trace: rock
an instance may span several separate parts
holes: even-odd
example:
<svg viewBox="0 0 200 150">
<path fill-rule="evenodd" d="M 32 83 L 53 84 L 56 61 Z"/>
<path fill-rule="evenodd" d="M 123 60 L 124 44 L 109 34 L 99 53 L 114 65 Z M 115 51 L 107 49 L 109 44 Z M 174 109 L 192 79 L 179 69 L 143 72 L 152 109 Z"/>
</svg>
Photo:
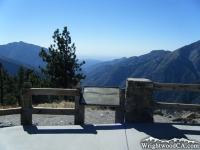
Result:
<svg viewBox="0 0 200 150">
<path fill-rule="evenodd" d="M 184 119 L 182 118 L 176 118 L 171 121 L 175 122 L 180 122 Z"/>
<path fill-rule="evenodd" d="M 174 122 L 189 123 L 192 121 L 192 118 L 178 118 L 171 120 Z"/>
<path fill-rule="evenodd" d="M 190 118 L 183 118 L 181 122 L 182 123 L 186 123 L 184 124 L 189 123 L 190 123 L 192 119 Z"/>
<path fill-rule="evenodd" d="M 199 124 L 199 122 L 198 121 L 193 119 L 192 121 L 191 119 L 191 124 Z"/>
<path fill-rule="evenodd" d="M 196 114 L 192 112 L 193 113 L 186 114 L 188 115 L 183 116 L 183 118 L 187 118 L 196 119 L 197 117 L 197 115 Z"/>
<path fill-rule="evenodd" d="M 172 118 L 172 116 L 170 115 L 168 116 L 166 117 L 168 118 Z"/>
<path fill-rule="evenodd" d="M 156 110 L 154 113 L 154 115 L 157 115 L 164 116 L 164 113 L 160 110 Z"/>
</svg>

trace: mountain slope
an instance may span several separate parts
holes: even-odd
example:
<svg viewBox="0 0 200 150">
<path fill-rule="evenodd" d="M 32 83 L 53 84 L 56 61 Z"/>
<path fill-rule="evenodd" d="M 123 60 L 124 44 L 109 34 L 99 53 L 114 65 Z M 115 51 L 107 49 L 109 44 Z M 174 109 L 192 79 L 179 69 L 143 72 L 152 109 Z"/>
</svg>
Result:
<svg viewBox="0 0 200 150">
<path fill-rule="evenodd" d="M 144 64 L 148 61 L 152 59 L 154 59 L 160 56 L 166 55 L 166 54 L 170 53 L 169 51 L 159 50 L 155 51 L 153 51 L 148 54 L 137 57 L 131 57 L 115 64 L 113 65 L 103 65 L 99 67 L 98 67 L 88 74 L 86 80 L 83 81 L 83 84 L 87 85 L 110 86 L 119 86 L 124 87 L 126 78 L 130 77 L 133 73 L 137 73 L 136 77 L 137 76 L 140 76 L 141 72 L 141 71 L 138 70 L 140 72 L 136 72 L 135 69 L 139 68 L 144 62 Z M 146 71 L 147 69 L 142 70 L 142 71 Z"/>
<path fill-rule="evenodd" d="M 38 70 L 38 66 L 42 66 L 44 69 L 46 65 L 46 62 L 43 62 L 41 57 L 39 57 L 39 52 L 41 51 L 41 47 L 36 45 L 30 44 L 21 41 L 19 42 L 15 42 L 4 45 L 0 45 L 0 55 L 4 56 L 3 57 L 12 59 L 12 61 L 16 60 L 19 64 L 19 62 L 26 64 L 26 65 L 29 64 L 33 67 L 37 68 Z M 87 59 L 84 61 L 87 63 L 82 66 L 83 72 L 83 73 L 90 69 L 91 66 L 101 62 L 102 61 L 97 60 Z M 78 61 L 79 63 L 83 61 L 83 59 L 81 59 Z M 45 47 L 44 49 L 48 54 L 48 51 Z"/>
<path fill-rule="evenodd" d="M 103 66 L 97 68 L 90 73 L 84 83 L 89 85 L 94 84 L 92 85 L 112 86 L 111 82 L 115 87 L 116 85 L 124 87 L 126 78 L 130 77 L 135 78 L 146 78 L 150 79 L 155 82 L 163 82 L 184 83 L 188 83 L 193 82 L 200 79 L 199 73 L 200 71 L 200 62 L 199 64 L 200 59 L 199 54 L 200 56 L 200 40 L 187 46 L 185 46 L 172 52 L 167 51 L 163 51 L 163 53 L 160 53 L 154 57 L 152 57 L 151 53 L 156 53 L 156 51 L 153 51 L 148 54 L 137 57 L 131 57 L 123 61 L 112 66 L 111 65 Z"/>
<path fill-rule="evenodd" d="M 122 61 L 128 59 L 125 57 L 119 59 L 115 59 L 111 61 L 107 61 L 101 62 L 91 65 L 88 66 L 87 63 L 87 59 L 86 62 L 86 66 L 83 66 L 84 73 L 86 74 L 90 73 L 90 72 L 98 67 L 108 65 L 113 65 L 118 63 Z"/>
<path fill-rule="evenodd" d="M 0 63 L 2 63 L 2 65 L 3 65 L 5 69 L 7 69 L 10 76 L 11 76 L 15 75 L 18 71 L 19 67 L 22 66 L 29 69 L 33 69 L 36 73 L 37 72 L 42 78 L 43 76 L 39 69 L 32 66 L 28 64 L 24 63 L 8 58 L 6 58 L 0 55 Z"/>
<path fill-rule="evenodd" d="M 46 64 L 42 61 L 42 59 L 43 58 L 39 57 L 39 53 L 41 50 L 41 48 L 42 47 L 31 44 L 28 44 L 21 41 L 22 42 L 17 42 L 11 43 L 4 45 L 0 45 L 0 55 L 4 56 L 4 57 L 13 59 L 30 65 L 36 67 L 37 69 L 40 64 L 43 68 Z M 46 51 L 48 50 L 46 49 L 45 49 Z"/>
<path fill-rule="evenodd" d="M 172 52 L 168 52 L 162 55 L 158 55 L 154 57 L 148 58 L 138 61 L 138 59 L 141 59 L 140 56 L 138 58 L 132 57 L 119 63 L 112 66 L 110 65 L 102 66 L 97 68 L 87 75 L 86 79 L 83 83 L 84 85 L 103 86 L 119 86 L 125 89 L 126 79 L 129 78 L 146 78 L 152 80 L 153 82 L 174 83 L 194 83 L 200 80 L 200 74 L 199 76 L 200 70 L 200 41 L 196 42 L 180 48 Z M 155 101 L 176 102 L 191 103 L 195 102 L 196 103 L 200 103 L 200 94 L 193 94 L 190 92 L 175 92 L 171 92 L 160 91 L 155 93 Z"/>
<path fill-rule="evenodd" d="M 170 51 L 160 50 L 152 50 L 150 53 L 139 56 L 134 56 L 129 58 L 118 64 L 119 65 L 125 65 L 123 66 L 131 65 L 143 62 L 149 60 L 153 58 L 157 58 L 156 57 L 164 55 L 170 53 Z"/>
</svg>

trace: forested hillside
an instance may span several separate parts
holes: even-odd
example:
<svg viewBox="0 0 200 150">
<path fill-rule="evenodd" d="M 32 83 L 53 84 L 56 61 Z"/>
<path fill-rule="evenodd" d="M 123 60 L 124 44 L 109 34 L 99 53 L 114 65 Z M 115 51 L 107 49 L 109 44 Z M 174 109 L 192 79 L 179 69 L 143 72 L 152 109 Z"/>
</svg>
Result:
<svg viewBox="0 0 200 150">
<path fill-rule="evenodd" d="M 153 82 L 174 83 L 197 83 L 200 79 L 200 40 L 191 44 L 182 47 L 172 52 L 166 51 L 153 51 L 148 54 L 137 57 L 131 57 L 123 61 L 113 65 L 106 65 L 98 67 L 94 70 L 88 74 L 86 80 L 84 80 L 84 85 L 103 86 L 120 86 L 121 88 L 125 88 L 127 78 L 146 78 L 152 80 Z M 181 102 L 188 103 L 200 103 L 200 99 L 198 94 L 193 94 L 185 92 L 181 94 L 164 92 L 164 94 L 156 94 L 160 92 L 156 92 L 155 97 L 156 101 Z"/>
<path fill-rule="evenodd" d="M 87 75 L 86 79 L 81 80 L 83 85 L 100 86 L 120 86 L 121 88 L 125 88 L 127 78 L 146 78 L 152 80 L 153 82 L 176 83 L 199 83 L 200 79 L 200 40 L 191 44 L 182 47 L 174 51 L 156 50 L 151 51 L 150 53 L 139 56 L 133 56 L 128 58 L 124 58 L 118 59 L 111 61 L 102 62 L 95 60 L 89 60 L 87 64 L 82 66 L 82 73 Z M 0 53 L 10 58 L 8 58 L 1 56 L 0 61 L 5 69 L 7 69 L 12 78 L 18 82 L 19 70 L 20 66 L 24 65 L 24 71 L 35 73 L 29 77 L 28 72 L 26 77 L 22 77 L 25 79 L 31 80 L 31 82 L 38 87 L 44 86 L 44 79 L 36 79 L 37 83 L 35 84 L 33 80 L 33 76 L 40 76 L 41 78 L 41 73 L 38 68 L 32 67 L 28 59 L 32 60 L 34 65 L 37 64 L 43 64 L 40 66 L 44 66 L 45 62 L 44 63 L 37 53 L 40 49 L 39 45 L 38 47 L 34 45 L 24 43 L 23 41 L 18 43 L 12 43 L 2 47 L 0 45 Z M 198 93 L 184 92 L 167 92 L 155 91 L 155 100 L 158 101 L 176 102 L 191 103 L 200 103 L 200 96 Z M 18 61 L 20 58 L 16 56 L 22 56 L 22 51 L 26 57 L 22 60 L 29 62 L 28 64 Z M 30 51 L 35 51 L 30 53 L 25 53 L 26 46 L 32 46 L 36 48 L 30 48 Z M 16 49 L 7 51 L 8 47 L 12 47 L 14 45 L 18 45 Z M 19 46 L 20 44 L 22 48 L 21 52 Z M 10 59 L 15 57 L 17 60 Z M 30 54 L 34 56 L 29 57 Z"/>
</svg>

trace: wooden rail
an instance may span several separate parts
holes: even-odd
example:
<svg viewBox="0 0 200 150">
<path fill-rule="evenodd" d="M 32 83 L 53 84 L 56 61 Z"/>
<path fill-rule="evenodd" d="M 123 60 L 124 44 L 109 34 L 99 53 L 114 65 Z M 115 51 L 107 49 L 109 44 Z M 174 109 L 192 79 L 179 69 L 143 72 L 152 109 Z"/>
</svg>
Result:
<svg viewBox="0 0 200 150">
<path fill-rule="evenodd" d="M 45 114 L 60 115 L 74 115 L 76 114 L 76 110 L 72 108 L 49 108 L 39 107 L 36 107 L 32 108 L 23 108 L 23 113 L 26 114 Z"/>
<path fill-rule="evenodd" d="M 71 89 L 51 88 L 32 88 L 32 87 L 31 83 L 26 83 L 26 81 L 23 85 L 21 99 L 21 105 L 22 109 L 21 118 L 21 124 L 24 125 L 32 125 L 32 114 L 45 114 L 64 115 L 74 115 L 74 123 L 75 125 L 80 124 L 84 124 L 84 114 L 81 113 L 84 113 L 84 107 L 83 107 L 79 105 L 80 101 L 81 94 L 80 89 L 80 85 L 77 85 L 76 88 L 78 89 Z M 32 107 L 32 95 L 60 95 L 75 96 L 75 108 L 70 109 L 60 108 L 48 108 Z"/>
<path fill-rule="evenodd" d="M 85 105 L 81 105 L 80 103 L 81 93 L 80 84 L 76 85 L 76 89 L 72 89 L 52 88 L 32 88 L 32 87 L 31 83 L 27 82 L 25 82 L 22 87 L 21 100 L 21 107 L 17 108 L 4 109 L 0 109 L 0 116 L 2 115 L 21 114 L 21 125 L 32 125 L 32 114 L 43 114 L 64 115 L 74 115 L 74 124 L 84 124 L 85 118 Z M 34 107 L 32 105 L 32 95 L 59 95 L 74 96 L 75 98 L 75 108 L 54 108 Z M 125 90 L 122 90 L 120 94 L 120 107 L 116 108 L 115 123 L 123 123 L 124 121 L 124 112 L 125 94 Z"/>
<path fill-rule="evenodd" d="M 52 88 L 24 88 L 23 91 L 23 93 L 21 94 L 26 95 L 63 95 L 76 96 L 80 96 L 80 91 L 77 89 L 68 89 Z"/>
<path fill-rule="evenodd" d="M 153 83 L 153 90 L 163 90 L 180 91 L 187 91 L 200 92 L 200 84 L 183 84 L 167 83 Z M 154 102 L 153 107 L 153 108 L 162 109 L 178 110 L 193 111 L 200 111 L 200 105 L 198 104 L 190 104 L 174 103 L 168 103 L 158 102 Z"/>
<path fill-rule="evenodd" d="M 156 90 L 165 90 L 180 91 L 195 91 L 200 92 L 200 84 L 183 84 L 167 83 L 153 83 L 153 89 Z"/>
<path fill-rule="evenodd" d="M 174 103 L 170 103 L 158 102 L 154 102 L 153 108 L 159 109 L 163 109 L 176 110 L 182 110 L 189 111 L 193 111 L 195 112 L 200 111 L 200 105 L 194 104 L 188 104 Z"/>
<path fill-rule="evenodd" d="M 71 89 L 49 88 L 32 88 L 31 84 L 27 82 L 23 84 L 21 98 L 21 107 L 17 108 L 4 109 L 0 109 L 0 116 L 2 115 L 21 114 L 21 125 L 32 125 L 32 114 L 44 114 L 65 115 L 74 115 L 74 124 L 84 124 L 85 117 L 85 105 L 81 105 L 80 101 L 81 95 L 80 84 L 76 86 L 76 89 Z M 158 102 L 154 102 L 153 97 L 153 90 L 161 90 L 184 91 L 193 91 L 200 92 L 200 84 L 186 84 L 164 83 L 154 83 L 147 79 L 130 79 L 130 78 L 126 80 L 131 84 L 127 84 L 126 91 L 122 89 L 119 95 L 120 102 L 120 106 L 116 107 L 115 114 L 115 123 L 124 123 L 124 121 L 132 121 L 132 120 L 136 121 L 140 120 L 141 121 L 145 121 L 138 118 L 141 118 L 140 108 L 142 113 L 147 110 L 142 108 L 148 107 L 151 109 L 155 108 L 156 109 L 184 110 L 189 111 L 200 111 L 200 105 L 194 104 L 169 103 Z M 52 108 L 32 107 L 32 95 L 60 95 L 75 96 L 75 108 Z M 125 117 L 123 112 L 126 112 L 127 120 Z M 147 109 L 148 112 L 153 112 L 151 111 Z M 149 117 L 152 117 L 150 114 Z M 151 122 L 151 118 L 149 119 Z M 133 117 L 138 116 L 139 117 Z"/>
<path fill-rule="evenodd" d="M 14 108 L 4 109 L 0 109 L 0 116 L 7 115 L 17 114 L 21 114 L 22 112 L 22 111 L 21 107 L 17 107 L 19 108 Z"/>
</svg>

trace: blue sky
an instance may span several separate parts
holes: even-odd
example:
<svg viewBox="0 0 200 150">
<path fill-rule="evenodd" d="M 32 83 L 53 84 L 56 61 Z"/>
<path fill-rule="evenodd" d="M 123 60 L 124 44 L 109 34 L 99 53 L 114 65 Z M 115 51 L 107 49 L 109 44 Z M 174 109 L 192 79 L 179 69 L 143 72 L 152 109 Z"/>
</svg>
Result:
<svg viewBox="0 0 200 150">
<path fill-rule="evenodd" d="M 90 0 L 86 1 L 80 0 L 14 0 L 0 0 L 0 45 L 9 43 L 22 41 L 48 48 L 53 42 L 52 36 L 57 27 L 61 32 L 64 26 L 67 26 L 71 36 L 73 44 L 74 42 L 77 49 L 76 54 L 81 57 L 89 58 L 102 59 L 103 57 L 112 59 L 115 58 L 137 56 L 148 53 L 152 50 L 162 49 L 171 51 L 194 42 L 200 40 L 200 0 Z"/>
</svg>

